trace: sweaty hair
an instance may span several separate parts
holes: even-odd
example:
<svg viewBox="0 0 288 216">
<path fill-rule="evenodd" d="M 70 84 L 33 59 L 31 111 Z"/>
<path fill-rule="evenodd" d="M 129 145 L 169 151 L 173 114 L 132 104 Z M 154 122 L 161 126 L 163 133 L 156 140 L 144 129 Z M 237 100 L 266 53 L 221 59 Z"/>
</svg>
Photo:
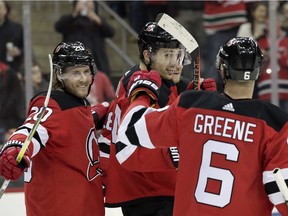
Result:
<svg viewBox="0 0 288 216">
<path fill-rule="evenodd" d="M 53 90 L 62 90 L 62 92 L 64 87 L 63 85 L 59 80 L 57 76 L 58 73 L 57 72 L 58 69 L 54 68 L 53 75 L 52 86 Z"/>
</svg>

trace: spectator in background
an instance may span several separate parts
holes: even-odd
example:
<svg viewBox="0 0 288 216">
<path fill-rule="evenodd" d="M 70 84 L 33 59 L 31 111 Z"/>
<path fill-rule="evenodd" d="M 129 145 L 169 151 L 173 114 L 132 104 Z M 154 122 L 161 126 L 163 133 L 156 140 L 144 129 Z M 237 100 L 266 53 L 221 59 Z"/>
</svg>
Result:
<svg viewBox="0 0 288 216">
<path fill-rule="evenodd" d="M 247 17 L 246 6 L 244 2 L 239 0 L 229 1 L 220 0 L 216 1 L 204 1 L 204 11 L 203 15 L 204 21 L 204 27 L 206 34 L 206 43 L 204 47 L 204 51 L 202 52 L 203 62 L 203 69 L 204 77 L 208 77 L 219 78 L 214 76 L 218 75 L 215 72 L 215 62 L 217 53 L 221 45 L 230 39 L 236 36 L 240 25 L 247 21 Z"/>
<path fill-rule="evenodd" d="M 250 10 L 248 22 L 241 24 L 238 31 L 237 36 L 247 37 L 251 37 L 255 39 L 256 39 L 265 34 L 265 31 L 267 27 L 268 9 L 267 2 L 257 2 L 253 4 L 252 4 Z"/>
<path fill-rule="evenodd" d="M 277 52 L 278 76 L 277 85 L 278 83 L 279 106 L 283 109 L 288 112 L 288 37 L 285 31 L 281 29 L 281 24 L 280 17 L 278 17 L 277 22 L 277 39 L 276 41 L 278 49 Z M 262 51 L 264 55 L 264 60 L 262 68 L 262 72 L 258 81 L 257 86 L 257 95 L 258 99 L 259 99 L 271 102 L 272 86 L 272 82 L 271 73 L 274 73 L 271 69 L 269 49 L 270 49 L 270 41 L 269 30 L 265 35 L 261 37 L 257 40 Z"/>
<path fill-rule="evenodd" d="M 105 42 L 104 39 L 106 38 L 110 38 L 114 36 L 114 29 L 110 25 L 106 23 L 104 19 L 98 16 L 96 12 L 96 2 L 89 0 L 84 0 L 80 1 L 73 1 L 73 10 L 71 14 L 64 15 L 56 22 L 54 27 L 56 31 L 62 34 L 64 43 L 65 42 L 81 41 L 83 44 L 90 49 L 97 65 L 98 69 L 106 73 L 110 77 L 111 72 L 108 59 L 106 52 Z"/>
<path fill-rule="evenodd" d="M 16 127 L 20 124 L 22 120 L 21 117 L 19 107 L 21 107 L 21 100 L 18 100 L 23 97 L 21 89 L 21 84 L 17 76 L 17 73 L 4 63 L 0 61 L 0 143 L 3 143 L 4 139 L 4 135 L 8 129 Z"/>
<path fill-rule="evenodd" d="M 282 15 L 283 16 L 282 19 L 282 25 L 281 25 L 283 30 L 287 33 L 288 33 L 288 2 L 286 2 L 282 5 L 281 9 Z"/>
<path fill-rule="evenodd" d="M 147 14 L 148 12 L 145 4 L 144 1 L 133 0 L 135 1 L 131 1 L 129 5 L 130 6 L 129 21 L 132 28 L 138 33 L 139 33 L 148 21 L 148 16 Z M 141 13 L 138 12 L 142 11 L 141 12 Z"/>
<path fill-rule="evenodd" d="M 115 93 L 114 88 L 109 78 L 105 73 L 101 71 L 97 71 L 97 72 L 95 75 L 93 84 L 92 84 L 90 92 L 87 98 L 91 105 L 92 106 L 93 106 L 99 103 L 106 102 L 111 102 L 115 97 Z"/>
<path fill-rule="evenodd" d="M 21 65 L 23 61 L 23 29 L 21 25 L 9 19 L 8 16 L 10 11 L 10 7 L 6 1 L 4 1 L 0 0 L 0 60 L 4 63 L 8 65 L 14 70 L 19 73 Z"/>
<path fill-rule="evenodd" d="M 16 128 L 10 128 L 10 129 L 6 131 L 5 135 L 4 139 L 5 137 L 4 142 L 7 142 L 12 134 L 16 131 Z"/>
<path fill-rule="evenodd" d="M 33 91 L 34 95 L 41 93 L 39 92 L 47 91 L 49 85 L 47 81 L 48 80 L 43 79 L 43 76 L 42 71 L 40 65 L 36 62 L 34 62 L 32 66 L 31 73 L 32 73 Z"/>
<path fill-rule="evenodd" d="M 169 1 L 161 0 L 162 1 L 149 0 L 145 0 L 141 1 L 137 0 L 134 0 L 129 2 L 130 9 L 129 20 L 131 26 L 137 33 L 141 33 L 140 32 L 147 22 L 151 22 L 154 21 L 158 13 L 170 13 L 169 6 Z"/>
<path fill-rule="evenodd" d="M 126 3 L 128 2 L 124 1 L 108 1 L 107 3 L 111 9 L 117 13 L 121 18 L 125 18 L 127 15 Z"/>
</svg>

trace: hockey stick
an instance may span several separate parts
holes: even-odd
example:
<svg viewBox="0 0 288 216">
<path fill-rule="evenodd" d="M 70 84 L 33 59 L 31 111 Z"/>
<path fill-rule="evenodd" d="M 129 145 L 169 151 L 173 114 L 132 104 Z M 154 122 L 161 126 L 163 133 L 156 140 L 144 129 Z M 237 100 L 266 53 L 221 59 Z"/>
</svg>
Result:
<svg viewBox="0 0 288 216">
<path fill-rule="evenodd" d="M 279 168 L 275 168 L 273 171 L 273 174 L 276 181 L 278 187 L 280 191 L 284 197 L 286 205 L 288 205 L 288 189 L 283 176 L 280 169 Z"/>
<path fill-rule="evenodd" d="M 191 34 L 179 23 L 174 19 L 168 15 L 164 13 L 161 13 L 157 15 L 156 20 L 157 24 L 163 29 L 170 34 L 182 44 L 190 54 L 192 61 L 193 73 L 194 89 L 196 89 L 200 90 L 200 50 L 199 46 L 197 42 Z"/>
<path fill-rule="evenodd" d="M 29 135 L 28 136 L 24 142 L 22 147 L 16 158 L 16 160 L 19 164 L 22 159 L 38 127 L 48 105 L 48 104 L 50 97 L 52 88 L 53 72 L 53 67 L 52 58 L 50 54 L 47 56 L 49 57 L 50 71 L 50 78 L 49 85 L 46 97 L 44 103 L 44 104 L 40 113 L 38 116 L 38 118 L 32 128 Z M 3 195 L 11 180 L 5 180 L 2 185 L 0 189 L 0 200 Z"/>
</svg>

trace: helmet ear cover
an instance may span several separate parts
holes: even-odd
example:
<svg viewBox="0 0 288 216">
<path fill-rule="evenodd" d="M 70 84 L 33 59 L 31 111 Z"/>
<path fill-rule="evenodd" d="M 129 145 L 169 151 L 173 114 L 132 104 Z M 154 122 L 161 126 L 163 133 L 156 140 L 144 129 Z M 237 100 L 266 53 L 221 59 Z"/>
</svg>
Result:
<svg viewBox="0 0 288 216">
<path fill-rule="evenodd" d="M 257 80 L 260 74 L 263 57 L 263 55 L 256 41 L 251 38 L 243 37 L 237 37 L 228 41 L 225 45 L 221 47 L 217 55 L 216 60 L 216 67 L 219 71 L 222 64 L 224 71 L 224 79 L 241 80 L 245 81 L 250 80 Z"/>
</svg>

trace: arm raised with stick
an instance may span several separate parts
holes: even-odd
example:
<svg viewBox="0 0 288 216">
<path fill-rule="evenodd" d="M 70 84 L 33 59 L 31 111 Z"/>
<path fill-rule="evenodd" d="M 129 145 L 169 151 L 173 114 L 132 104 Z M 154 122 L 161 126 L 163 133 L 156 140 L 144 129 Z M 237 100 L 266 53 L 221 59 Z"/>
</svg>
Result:
<svg viewBox="0 0 288 216">
<path fill-rule="evenodd" d="M 0 198 L 2 197 L 11 180 L 16 180 L 22 175 L 24 170 L 30 166 L 30 159 L 32 155 L 28 148 L 31 141 L 38 127 L 48 105 L 52 88 L 53 67 L 51 55 L 49 53 L 50 73 L 50 79 L 48 91 L 45 99 L 43 107 L 36 121 L 31 130 L 29 135 L 23 143 L 19 141 L 8 141 L 4 146 L 1 153 L 0 168 L 0 174 L 5 177 L 6 180 L 3 183 L 0 189 Z M 16 161 L 15 159 L 16 156 Z"/>
</svg>

